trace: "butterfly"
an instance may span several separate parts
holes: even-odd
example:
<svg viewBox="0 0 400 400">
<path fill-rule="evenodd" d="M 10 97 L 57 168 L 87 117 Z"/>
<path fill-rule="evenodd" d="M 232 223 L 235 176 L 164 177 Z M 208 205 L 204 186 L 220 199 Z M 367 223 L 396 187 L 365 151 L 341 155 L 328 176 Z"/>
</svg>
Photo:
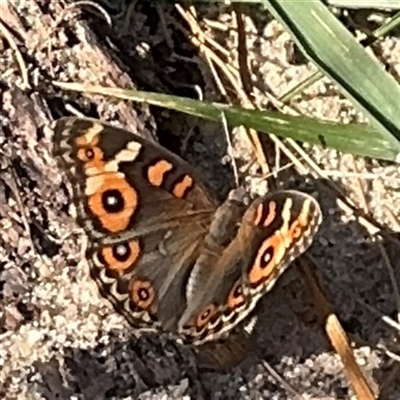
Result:
<svg viewBox="0 0 400 400">
<path fill-rule="evenodd" d="M 90 239 L 86 254 L 92 277 L 98 284 L 101 294 L 111 302 L 116 310 L 124 316 L 132 326 L 139 329 L 156 328 L 173 333 L 185 343 L 197 346 L 223 338 L 252 312 L 260 299 L 271 289 L 290 263 L 310 246 L 322 220 L 322 214 L 317 201 L 310 195 L 296 191 L 278 191 L 256 199 L 248 204 L 248 198 L 241 189 L 235 189 L 220 206 L 203 185 L 196 172 L 187 162 L 161 146 L 132 133 L 94 119 L 66 117 L 55 122 L 54 153 L 71 186 L 71 200 L 76 209 L 77 221 Z"/>
</svg>

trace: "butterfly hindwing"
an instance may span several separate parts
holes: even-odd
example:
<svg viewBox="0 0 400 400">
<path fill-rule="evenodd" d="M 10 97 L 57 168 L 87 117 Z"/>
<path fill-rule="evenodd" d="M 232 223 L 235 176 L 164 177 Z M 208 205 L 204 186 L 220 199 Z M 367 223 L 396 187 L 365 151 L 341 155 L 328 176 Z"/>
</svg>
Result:
<svg viewBox="0 0 400 400">
<path fill-rule="evenodd" d="M 197 273 L 196 277 L 201 283 L 193 283 L 193 287 L 198 287 L 192 295 L 191 301 L 180 322 L 181 335 L 188 341 L 200 345 L 209 340 L 214 340 L 223 337 L 233 328 L 247 317 L 255 307 L 260 297 L 271 289 L 279 277 L 296 257 L 305 251 L 310 245 L 321 221 L 321 211 L 315 199 L 309 195 L 294 191 L 284 191 L 271 194 L 254 201 L 245 212 L 241 219 L 235 236 L 219 255 L 212 264 L 212 269 L 205 274 Z M 207 268 L 210 258 L 201 264 Z M 203 269 L 199 264 L 198 269 Z"/>
</svg>

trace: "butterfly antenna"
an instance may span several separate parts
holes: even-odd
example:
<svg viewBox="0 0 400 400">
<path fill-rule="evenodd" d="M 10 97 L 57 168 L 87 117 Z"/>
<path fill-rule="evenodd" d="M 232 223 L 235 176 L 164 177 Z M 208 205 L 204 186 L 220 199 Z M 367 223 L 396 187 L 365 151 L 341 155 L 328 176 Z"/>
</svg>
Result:
<svg viewBox="0 0 400 400">
<path fill-rule="evenodd" d="M 221 112 L 221 118 L 222 124 L 225 134 L 228 146 L 228 147 L 227 151 L 232 163 L 232 165 L 236 187 L 240 186 L 239 185 L 239 180 L 238 169 L 235 158 L 234 157 L 233 151 L 233 147 L 229 131 L 227 120 L 224 112 Z"/>
</svg>

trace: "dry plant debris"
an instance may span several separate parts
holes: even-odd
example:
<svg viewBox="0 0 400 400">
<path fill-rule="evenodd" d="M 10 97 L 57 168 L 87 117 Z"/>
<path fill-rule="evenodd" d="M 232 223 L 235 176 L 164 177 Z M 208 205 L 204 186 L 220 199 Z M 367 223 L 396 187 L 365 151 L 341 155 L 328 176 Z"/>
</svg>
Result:
<svg viewBox="0 0 400 400">
<path fill-rule="evenodd" d="M 293 65 L 287 58 L 290 39 L 283 28 L 257 11 L 217 5 L 189 7 L 133 2 L 53 2 L 33 0 L 0 4 L 0 129 L 0 230 L 0 396 L 5 399 L 46 399 L 229 398 L 348 399 L 359 384 L 378 392 L 383 400 L 400 398 L 398 283 L 400 275 L 398 238 L 400 199 L 400 167 L 372 161 L 274 138 L 266 144 L 253 132 L 237 129 L 232 133 L 233 149 L 227 150 L 224 130 L 218 125 L 119 101 L 61 93 L 50 86 L 51 80 L 79 81 L 121 87 L 131 87 L 193 96 L 197 84 L 204 99 L 230 102 L 257 109 L 272 101 L 287 112 L 294 112 L 277 100 L 291 87 L 314 71 L 308 64 Z M 299 269 L 293 268 L 261 304 L 256 328 L 257 356 L 251 354 L 243 365 L 222 373 L 200 371 L 192 352 L 159 335 L 143 335 L 135 332 L 101 299 L 80 254 L 82 237 L 67 210 L 68 204 L 62 177 L 51 155 L 52 132 L 49 128 L 51 120 L 67 113 L 67 109 L 116 121 L 149 138 L 154 137 L 197 166 L 222 198 L 233 181 L 230 163 L 221 162 L 231 153 L 252 192 L 262 193 L 267 189 L 265 177 L 274 176 L 276 187 L 290 187 L 313 192 L 319 199 L 325 212 L 324 228 L 310 251 L 323 291 L 342 324 L 363 374 L 349 381 L 339 356 L 332 350 L 319 322 L 318 305 Z M 311 87 L 290 105 L 303 113 L 338 121 L 362 121 L 362 117 L 323 80 Z M 396 38 L 381 40 L 379 53 L 395 72 L 400 69 L 400 41 Z M 394 230 L 392 234 L 382 234 L 381 226 Z"/>
</svg>

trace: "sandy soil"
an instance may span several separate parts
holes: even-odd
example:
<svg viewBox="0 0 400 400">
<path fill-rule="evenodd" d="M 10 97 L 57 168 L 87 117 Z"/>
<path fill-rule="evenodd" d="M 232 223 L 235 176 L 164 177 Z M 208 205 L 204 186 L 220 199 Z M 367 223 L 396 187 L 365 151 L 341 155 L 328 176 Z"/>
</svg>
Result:
<svg viewBox="0 0 400 400">
<path fill-rule="evenodd" d="M 195 165 L 221 200 L 234 184 L 231 164 L 226 162 L 227 146 L 222 126 L 163 110 L 97 97 L 88 97 L 59 91 L 50 84 L 51 80 L 83 81 L 197 97 L 194 85 L 198 85 L 208 100 L 220 100 L 207 65 L 179 28 L 184 23 L 172 6 L 153 5 L 148 2 L 134 2 L 130 9 L 125 2 L 102 3 L 113 20 L 113 27 L 109 29 L 99 11 L 92 7 L 84 7 L 84 13 L 62 12 L 67 2 L 30 1 L 0 4 L 1 18 L 12 33 L 22 57 L 31 86 L 25 88 L 15 51 L 4 38 L 0 43 L 0 200 L 0 397 L 6 399 L 157 399 L 161 398 L 226 399 L 347 399 L 351 396 L 340 359 L 332 350 L 315 316 L 311 299 L 298 270 L 292 267 L 260 304 L 254 336 L 256 350 L 249 353 L 244 363 L 224 373 L 204 371 L 198 364 L 192 350 L 181 347 L 165 335 L 136 333 L 100 296 L 81 255 L 84 238 L 68 211 L 68 198 L 63 176 L 51 155 L 52 140 L 51 121 L 76 109 L 88 116 L 116 122 L 148 138 L 154 138 Z M 399 363 L 392 359 L 389 352 L 398 353 L 398 332 L 383 321 L 382 316 L 396 317 L 395 295 L 380 247 L 384 246 L 391 261 L 398 283 L 400 279 L 399 246 L 392 240 L 377 244 L 355 218 L 339 209 L 335 197 L 322 182 L 301 174 L 292 167 L 278 174 L 277 185 L 312 192 L 319 200 L 324 212 L 323 226 L 310 252 L 316 261 L 325 288 L 352 342 L 357 359 L 363 370 L 382 391 L 382 399 L 400 399 Z M 400 168 L 392 164 L 360 159 L 331 150 L 307 147 L 307 151 L 322 169 L 335 175 L 331 177 L 359 207 L 366 209 L 375 220 L 395 233 L 399 231 L 400 187 Z M 267 103 L 266 90 L 278 97 L 310 74 L 313 69 L 306 63 L 293 59 L 289 37 L 278 24 L 252 8 L 246 21 L 255 92 L 259 104 Z M 337 121 L 362 121 L 362 117 L 324 80 L 312 86 L 295 103 L 305 114 Z M 205 31 L 225 48 L 228 58 L 236 61 L 234 25 L 231 9 L 209 6 L 198 14 Z M 396 36 L 378 42 L 373 50 L 398 80 L 400 71 L 400 42 Z M 252 160 L 239 131 L 235 129 L 233 140 L 239 166 Z M 253 192 L 263 192 L 255 168 L 250 168 L 246 178 Z M 281 156 L 280 167 L 289 162 Z M 274 368 L 282 380 L 272 373 Z"/>
</svg>

